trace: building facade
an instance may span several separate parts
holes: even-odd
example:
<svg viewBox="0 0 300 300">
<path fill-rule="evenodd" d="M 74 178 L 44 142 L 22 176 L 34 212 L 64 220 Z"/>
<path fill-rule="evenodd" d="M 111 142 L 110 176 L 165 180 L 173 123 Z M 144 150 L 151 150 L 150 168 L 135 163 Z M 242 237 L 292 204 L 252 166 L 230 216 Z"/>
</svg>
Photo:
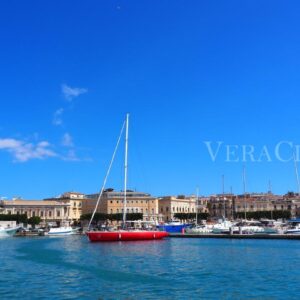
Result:
<svg viewBox="0 0 300 300">
<path fill-rule="evenodd" d="M 196 213 L 196 199 L 198 199 L 194 196 L 187 197 L 189 196 L 179 195 L 181 196 L 167 196 L 159 198 L 159 211 L 163 216 L 163 220 L 167 222 L 175 219 L 175 214 L 178 213 Z M 198 200 L 198 211 L 202 210 L 203 209 Z"/>
<path fill-rule="evenodd" d="M 15 200 L 4 200 L 0 201 L 0 214 L 26 214 L 28 218 L 37 216 L 41 218 L 42 222 L 45 223 L 53 222 L 60 223 L 68 220 L 68 216 L 70 212 L 70 205 L 66 203 L 62 203 L 53 201 L 31 200 L 24 200 L 19 199 Z"/>
<path fill-rule="evenodd" d="M 55 198 L 44 199 L 46 200 L 44 201 L 51 201 L 68 204 L 70 209 L 69 208 L 69 213 L 67 217 L 69 221 L 73 222 L 77 222 L 79 221 L 82 214 L 82 206 L 83 201 L 86 201 L 86 197 L 85 194 L 77 192 L 66 192 L 61 195 Z"/>
<path fill-rule="evenodd" d="M 158 203 L 158 199 L 153 197 L 149 194 L 141 192 L 127 191 L 126 195 L 127 199 L 126 212 L 129 213 L 143 213 L 143 221 L 161 221 L 163 217 L 159 214 Z M 112 189 L 108 189 L 104 191 L 97 209 L 97 212 L 101 213 L 110 214 L 114 214 L 123 213 L 124 209 L 124 192 L 115 191 Z M 99 194 L 92 194 L 87 196 L 87 200 L 83 201 L 82 210 L 83 214 L 88 214 L 94 211 Z"/>
<path fill-rule="evenodd" d="M 257 194 L 235 195 L 221 195 L 211 196 L 208 203 L 208 208 L 211 216 L 220 218 L 223 217 L 230 219 L 234 218 L 237 213 L 244 213 L 246 218 L 248 212 L 271 211 L 269 212 L 280 211 L 290 211 L 292 217 L 298 216 L 300 212 L 300 198 L 295 196 L 285 195 L 283 196 L 275 195 L 271 193 L 265 194 Z"/>
</svg>

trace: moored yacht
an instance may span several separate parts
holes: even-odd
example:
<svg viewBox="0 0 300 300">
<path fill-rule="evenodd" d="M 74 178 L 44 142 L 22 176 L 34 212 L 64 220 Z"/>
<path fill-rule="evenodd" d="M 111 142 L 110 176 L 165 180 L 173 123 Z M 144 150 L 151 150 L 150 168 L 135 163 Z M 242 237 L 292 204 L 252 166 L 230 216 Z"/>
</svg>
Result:
<svg viewBox="0 0 300 300">
<path fill-rule="evenodd" d="M 52 236 L 60 236 L 71 235 L 75 233 L 75 232 L 71 226 L 63 226 L 59 227 L 51 227 L 47 234 L 47 235 Z"/>
<path fill-rule="evenodd" d="M 9 237 L 15 235 L 18 229 L 22 228 L 18 226 L 14 227 L 4 227 L 0 226 L 0 237 Z"/>
<path fill-rule="evenodd" d="M 123 125 L 114 151 L 112 157 L 102 188 L 98 196 L 97 202 L 90 221 L 89 223 L 88 230 L 86 233 L 88 237 L 91 242 L 119 241 L 129 241 L 150 240 L 154 240 L 161 239 L 169 235 L 166 231 L 150 230 L 131 230 L 127 229 L 126 215 L 127 209 L 127 180 L 128 158 L 128 136 L 129 118 L 129 114 L 127 114 L 125 123 Z M 124 180 L 124 190 L 123 213 L 123 221 L 122 230 L 114 230 L 110 231 L 106 230 L 102 231 L 96 230 L 96 231 L 91 229 L 92 222 L 96 212 L 104 190 L 107 179 L 115 157 L 118 146 L 122 136 L 125 125 L 126 125 L 125 140 L 125 162 L 124 169 L 125 173 Z"/>
<path fill-rule="evenodd" d="M 300 219 L 293 219 L 295 220 L 291 219 L 293 220 L 288 221 L 288 227 L 286 231 L 283 233 L 288 234 L 300 234 Z"/>
<path fill-rule="evenodd" d="M 158 225 L 157 226 L 158 229 L 161 230 L 165 231 L 169 233 L 180 233 L 184 230 L 192 226 L 191 225 L 191 224 L 182 223 L 179 221 L 172 221 L 170 222 Z"/>
</svg>

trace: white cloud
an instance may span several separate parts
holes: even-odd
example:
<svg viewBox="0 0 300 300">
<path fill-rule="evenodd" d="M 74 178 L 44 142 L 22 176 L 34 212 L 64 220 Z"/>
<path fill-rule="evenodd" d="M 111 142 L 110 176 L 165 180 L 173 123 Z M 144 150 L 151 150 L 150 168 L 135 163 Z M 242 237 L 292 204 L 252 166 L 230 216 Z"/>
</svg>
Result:
<svg viewBox="0 0 300 300">
<path fill-rule="evenodd" d="M 0 139 L 0 149 L 8 152 L 13 155 L 15 161 L 20 162 L 25 162 L 32 159 L 45 159 L 49 157 L 54 157 L 58 155 L 51 149 L 51 145 L 46 141 L 39 142 L 35 144 L 26 142 L 21 140 L 18 140 L 10 138 L 5 139 Z"/>
<path fill-rule="evenodd" d="M 64 109 L 62 108 L 60 108 L 54 112 L 53 119 L 53 124 L 57 126 L 58 126 L 63 124 L 62 115 L 64 111 Z"/>
<path fill-rule="evenodd" d="M 74 149 L 70 149 L 67 154 L 67 155 L 63 157 L 64 160 L 69 161 L 82 161 L 77 157 L 76 153 Z"/>
<path fill-rule="evenodd" d="M 75 87 L 73 88 L 65 84 L 63 84 L 62 87 L 62 92 L 66 100 L 71 101 L 74 99 L 72 98 L 78 97 L 80 95 L 88 92 L 88 90 L 84 88 L 79 88 Z"/>
<path fill-rule="evenodd" d="M 66 147 L 72 147 L 74 146 L 72 137 L 69 133 L 65 133 L 62 138 L 62 140 L 61 144 Z"/>
</svg>

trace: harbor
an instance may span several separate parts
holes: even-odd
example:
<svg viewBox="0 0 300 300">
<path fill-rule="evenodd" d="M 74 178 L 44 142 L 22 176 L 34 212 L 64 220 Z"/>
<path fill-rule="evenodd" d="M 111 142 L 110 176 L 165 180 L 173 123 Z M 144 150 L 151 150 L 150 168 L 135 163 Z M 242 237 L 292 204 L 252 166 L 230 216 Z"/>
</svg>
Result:
<svg viewBox="0 0 300 300">
<path fill-rule="evenodd" d="M 100 299 L 180 299 L 188 297 L 192 299 L 214 299 L 218 298 L 227 299 L 243 299 L 247 298 L 264 299 L 287 299 L 296 299 L 300 292 L 298 273 L 300 266 L 298 258 L 299 254 L 299 244 L 291 240 L 274 240 L 200 239 L 191 238 L 187 241 L 186 239 L 170 238 L 161 241 L 127 242 L 110 242 L 93 244 L 89 243 L 86 236 L 75 235 L 62 238 L 58 237 L 41 237 L 11 238 L 0 241 L 0 256 L 2 275 L 0 279 L 0 299 L 14 299 L 27 298 L 29 294 L 34 292 L 34 299 L 85 299 L 89 300 Z"/>
</svg>

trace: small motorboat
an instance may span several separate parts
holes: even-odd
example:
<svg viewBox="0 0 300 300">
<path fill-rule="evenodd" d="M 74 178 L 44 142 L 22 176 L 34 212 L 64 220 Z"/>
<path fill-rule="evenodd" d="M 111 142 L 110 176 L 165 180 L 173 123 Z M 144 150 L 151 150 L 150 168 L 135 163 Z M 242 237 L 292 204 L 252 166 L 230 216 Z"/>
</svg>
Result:
<svg viewBox="0 0 300 300">
<path fill-rule="evenodd" d="M 12 227 L 9 226 L 5 227 L 0 226 L 0 237 L 10 237 L 15 235 L 17 231 L 21 228 L 20 226 Z"/>
<path fill-rule="evenodd" d="M 49 231 L 48 230 L 47 235 L 52 236 L 64 236 L 76 234 L 78 230 L 77 228 L 75 229 L 74 229 L 70 226 L 62 226 L 60 227 L 51 227 Z"/>
</svg>

